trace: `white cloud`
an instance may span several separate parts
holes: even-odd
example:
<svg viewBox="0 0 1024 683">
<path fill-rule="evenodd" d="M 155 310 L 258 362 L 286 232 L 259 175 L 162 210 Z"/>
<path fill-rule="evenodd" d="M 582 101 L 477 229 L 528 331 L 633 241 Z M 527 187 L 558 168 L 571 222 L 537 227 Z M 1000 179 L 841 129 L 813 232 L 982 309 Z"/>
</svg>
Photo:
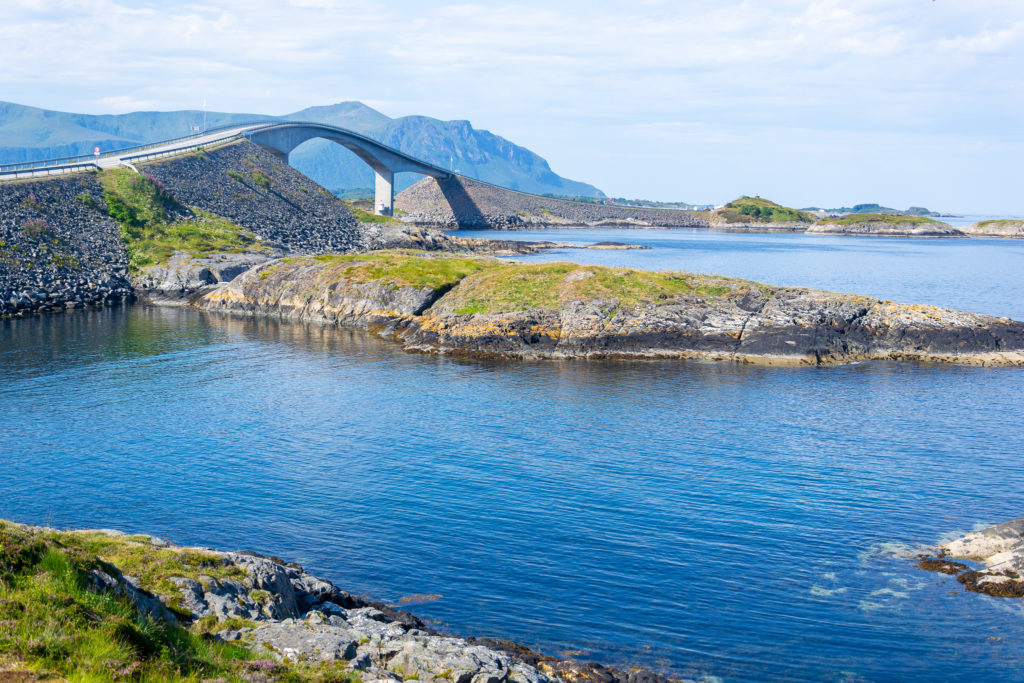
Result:
<svg viewBox="0 0 1024 683">
<path fill-rule="evenodd" d="M 745 149 L 745 175 L 778 177 L 781 163 L 797 179 L 817 173 L 779 151 L 777 140 L 813 139 L 823 159 L 850 152 L 843 141 L 855 134 L 859 144 L 897 145 L 911 154 L 918 140 L 977 140 L 982 144 L 968 153 L 956 145 L 946 156 L 926 144 L 938 197 L 949 197 L 959 191 L 941 178 L 964 166 L 964 154 L 978 155 L 978 168 L 1005 168 L 1006 146 L 997 142 L 1020 137 L 1024 127 L 1019 113 L 1024 102 L 1024 5 L 1017 0 L 980 0 L 967 4 L 945 0 L 760 0 L 614 2 L 607 0 L 424 3 L 327 0 L 252 1 L 220 0 L 174 4 L 135 0 L 8 0 L 0 10 L 0 97 L 29 104 L 96 113 L 144 108 L 194 108 L 206 97 L 211 109 L 281 113 L 344 98 L 375 102 L 390 116 L 414 113 L 469 119 L 547 156 L 557 171 L 592 181 L 618 196 L 655 190 L 667 199 L 674 190 L 622 169 L 642 157 L 654 174 L 664 158 L 685 157 L 694 166 L 717 164 L 715 153 L 736 161 Z M 1011 179 L 992 177 L 992 192 L 977 190 L 963 202 L 992 202 Z M 783 131 L 817 131 L 797 139 Z"/>
</svg>

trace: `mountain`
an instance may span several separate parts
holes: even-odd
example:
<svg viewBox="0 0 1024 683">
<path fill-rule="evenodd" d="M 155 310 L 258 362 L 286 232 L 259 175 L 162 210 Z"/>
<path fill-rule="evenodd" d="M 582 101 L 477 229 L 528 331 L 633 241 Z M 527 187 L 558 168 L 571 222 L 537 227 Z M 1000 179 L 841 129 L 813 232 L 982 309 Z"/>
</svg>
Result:
<svg viewBox="0 0 1024 683">
<path fill-rule="evenodd" d="M 137 112 L 119 115 L 88 115 L 53 111 L 0 101 L 0 164 L 90 153 L 95 145 L 106 151 L 188 135 L 192 126 L 213 127 L 237 122 L 278 118 L 316 122 L 348 128 L 417 157 L 476 179 L 528 193 L 604 197 L 603 193 L 592 185 L 563 178 L 554 173 L 542 157 L 489 131 L 476 129 L 467 121 L 445 121 L 423 116 L 409 116 L 393 119 L 361 103 L 355 101 L 312 107 L 281 117 L 243 113 L 205 112 L 194 110 L 167 112 Z M 311 140 L 293 151 L 289 159 L 292 166 L 335 192 L 373 187 L 373 172 L 349 150 L 325 140 Z M 420 176 L 403 173 L 396 178 L 396 192 L 413 184 Z"/>
</svg>

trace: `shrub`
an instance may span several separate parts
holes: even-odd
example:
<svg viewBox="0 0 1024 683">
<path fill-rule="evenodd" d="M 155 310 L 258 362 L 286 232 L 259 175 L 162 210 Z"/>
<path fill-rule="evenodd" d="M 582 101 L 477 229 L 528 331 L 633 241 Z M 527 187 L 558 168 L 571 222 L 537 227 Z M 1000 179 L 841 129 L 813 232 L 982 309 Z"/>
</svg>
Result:
<svg viewBox="0 0 1024 683">
<path fill-rule="evenodd" d="M 270 178 L 259 169 L 258 168 L 253 170 L 252 175 L 253 181 L 258 185 L 267 189 L 270 185 Z"/>
</svg>

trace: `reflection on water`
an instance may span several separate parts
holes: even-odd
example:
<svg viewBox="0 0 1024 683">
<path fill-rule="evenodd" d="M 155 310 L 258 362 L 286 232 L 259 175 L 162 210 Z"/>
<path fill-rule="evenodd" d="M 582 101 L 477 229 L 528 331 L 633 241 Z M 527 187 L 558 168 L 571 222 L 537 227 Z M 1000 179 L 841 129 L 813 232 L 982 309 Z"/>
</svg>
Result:
<svg viewBox="0 0 1024 683">
<path fill-rule="evenodd" d="M 613 664 L 661 667 L 679 676 L 713 675 L 732 680 L 1021 679 L 1024 675 L 1024 616 L 1019 605 L 962 592 L 953 579 L 916 570 L 898 550 L 936 541 L 940 535 L 1020 515 L 1024 438 L 1017 424 L 1024 393 L 1022 370 L 869 364 L 832 368 L 773 368 L 675 361 L 503 363 L 410 355 L 370 334 L 327 327 L 136 306 L 0 322 L 0 409 L 5 431 L 0 459 L 0 517 L 61 526 L 104 526 L 157 533 L 179 542 L 258 550 L 294 559 L 352 591 L 395 601 L 407 594 L 440 594 L 442 599 L 412 609 L 460 633 L 510 637 L 550 652 L 573 650 Z"/>
</svg>

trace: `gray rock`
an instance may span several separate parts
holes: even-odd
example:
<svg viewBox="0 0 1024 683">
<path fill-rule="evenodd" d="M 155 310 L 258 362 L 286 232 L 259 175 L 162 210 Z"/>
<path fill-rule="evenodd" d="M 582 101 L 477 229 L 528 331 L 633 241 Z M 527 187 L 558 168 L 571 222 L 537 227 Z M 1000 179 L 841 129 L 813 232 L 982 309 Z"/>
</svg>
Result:
<svg viewBox="0 0 1024 683">
<path fill-rule="evenodd" d="M 357 654 L 357 644 L 361 635 L 343 627 L 296 622 L 272 622 L 261 625 L 253 630 L 253 641 L 270 649 L 271 655 L 278 659 L 302 660 L 307 659 L 326 661 L 354 659 Z"/>
<path fill-rule="evenodd" d="M 98 593 L 110 593 L 126 597 L 132 602 L 140 613 L 157 620 L 176 625 L 178 621 L 175 616 L 158 597 L 141 588 L 137 579 L 118 574 L 113 576 L 99 569 L 94 569 L 89 572 L 90 589 Z"/>
</svg>

